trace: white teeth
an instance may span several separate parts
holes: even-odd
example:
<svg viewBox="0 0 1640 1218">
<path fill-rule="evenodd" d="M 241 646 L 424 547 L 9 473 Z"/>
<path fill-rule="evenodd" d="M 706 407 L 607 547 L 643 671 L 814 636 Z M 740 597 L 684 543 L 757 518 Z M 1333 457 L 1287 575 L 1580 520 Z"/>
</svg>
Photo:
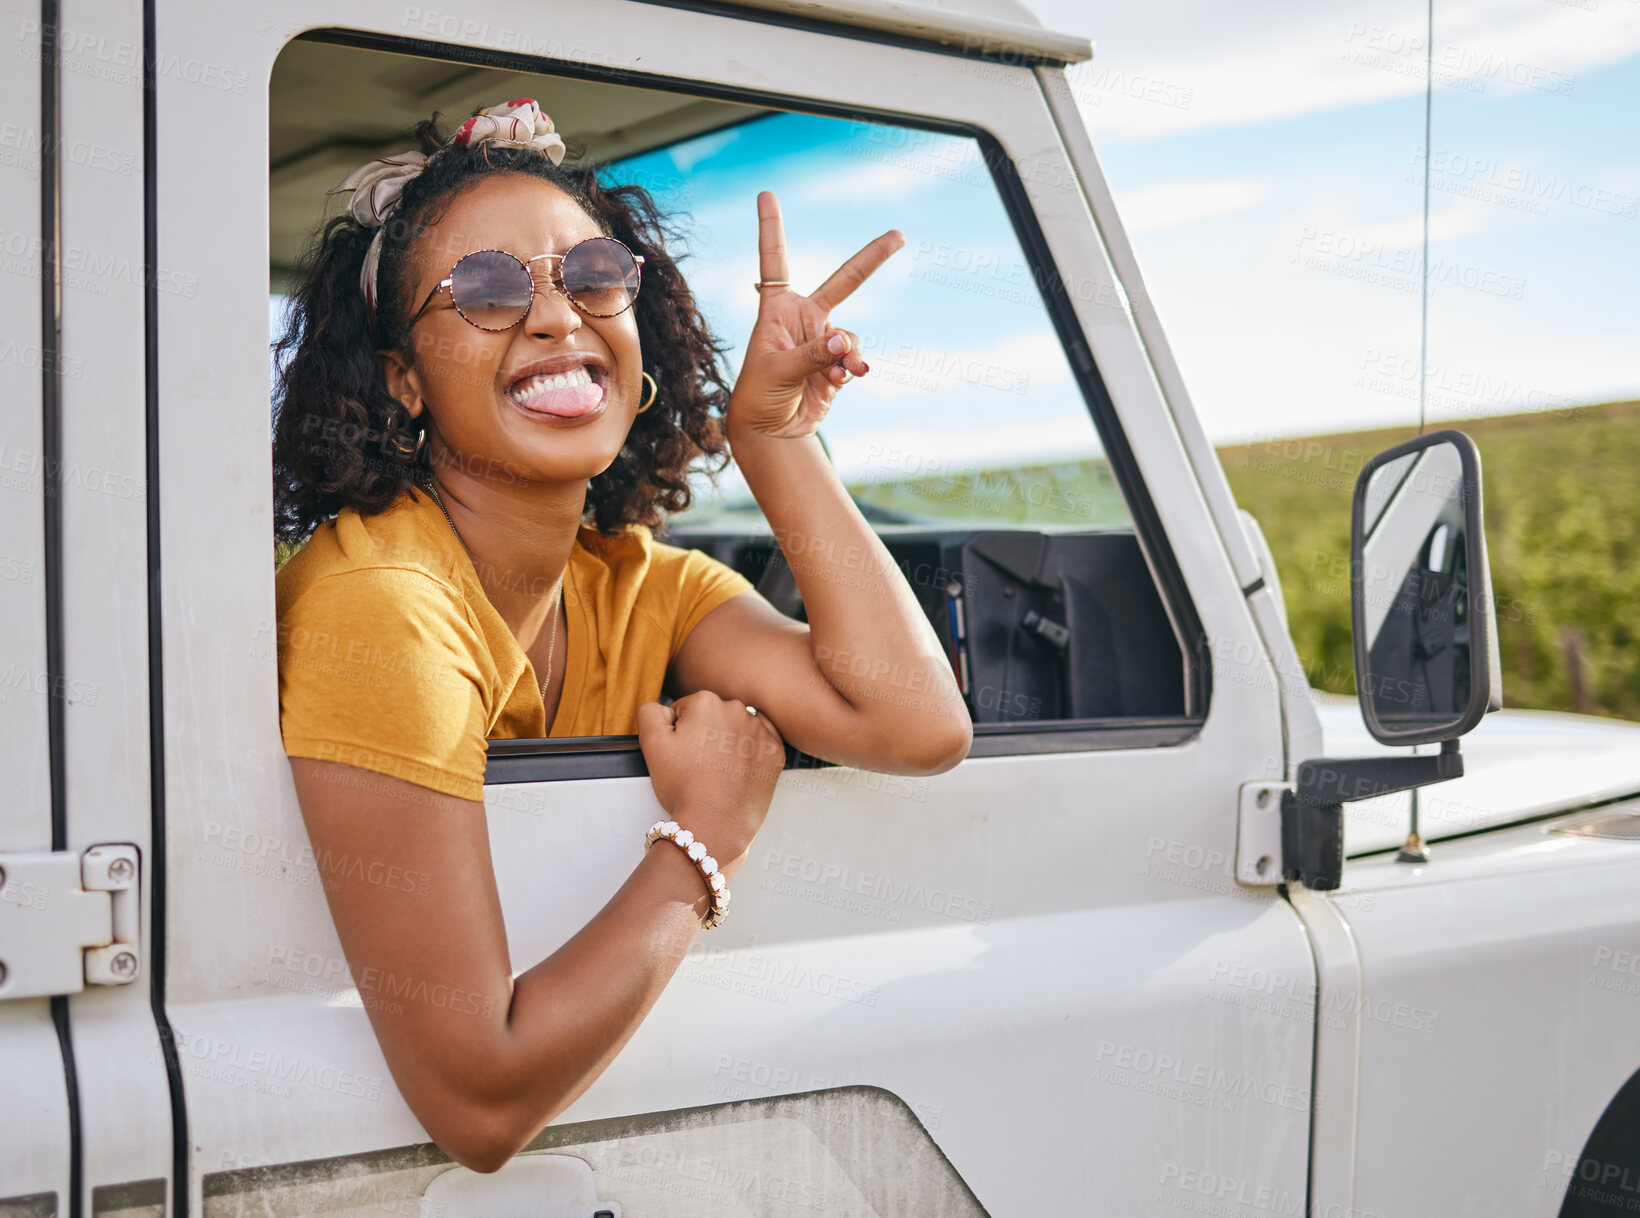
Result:
<svg viewBox="0 0 1640 1218">
<path fill-rule="evenodd" d="M 515 385 L 511 394 L 521 401 L 526 402 L 545 392 L 594 382 L 589 369 L 586 365 L 580 365 L 566 371 L 554 374 L 539 374 Z"/>
</svg>

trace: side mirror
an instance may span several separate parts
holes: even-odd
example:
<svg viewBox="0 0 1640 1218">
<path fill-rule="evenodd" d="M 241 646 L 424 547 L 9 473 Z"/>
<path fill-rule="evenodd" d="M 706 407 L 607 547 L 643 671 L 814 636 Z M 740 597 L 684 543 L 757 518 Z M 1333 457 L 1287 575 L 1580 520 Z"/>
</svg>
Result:
<svg viewBox="0 0 1640 1218">
<path fill-rule="evenodd" d="M 1354 497 L 1351 550 L 1352 615 L 1357 691 L 1365 723 L 1372 737 L 1385 744 L 1406 745 L 1451 741 L 1473 729 L 1485 713 L 1501 708 L 1501 670 L 1483 522 L 1480 459 L 1473 441 L 1461 431 L 1445 430 L 1424 435 L 1378 454 L 1361 471 Z"/>
<path fill-rule="evenodd" d="M 1501 708 L 1501 671 L 1483 526 L 1479 451 L 1460 431 L 1432 432 L 1382 452 L 1364 467 L 1356 487 L 1352 519 L 1351 578 L 1356 684 L 1365 723 L 1374 739 L 1389 745 L 1442 744 L 1438 755 L 1316 758 L 1298 764 L 1293 788 L 1283 793 L 1281 808 L 1282 877 L 1320 891 L 1338 887 L 1344 862 L 1342 804 L 1462 777 L 1464 770 L 1457 738 L 1472 729 L 1486 712 Z M 1398 857 L 1407 862 L 1428 861 L 1428 851 L 1418 834 L 1416 798 L 1410 834 Z"/>
</svg>

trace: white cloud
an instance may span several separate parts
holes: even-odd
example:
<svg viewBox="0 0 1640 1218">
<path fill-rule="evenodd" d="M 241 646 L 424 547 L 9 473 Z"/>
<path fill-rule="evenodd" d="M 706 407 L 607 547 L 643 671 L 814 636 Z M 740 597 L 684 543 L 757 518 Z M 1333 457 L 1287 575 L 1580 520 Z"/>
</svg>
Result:
<svg viewBox="0 0 1640 1218">
<path fill-rule="evenodd" d="M 1085 0 L 1033 0 L 1032 6 L 1045 26 L 1093 38 L 1096 58 L 1069 71 L 1071 85 L 1094 137 L 1142 138 L 1291 117 L 1327 109 L 1420 94 L 1424 89 L 1425 4 L 1412 0 L 1358 0 L 1346 12 L 1331 6 L 1259 1 L 1228 6 L 1216 0 L 1174 0 L 1165 19 L 1150 5 L 1088 5 Z M 1575 75 L 1640 53 L 1640 3 L 1607 1 L 1594 10 L 1536 0 L 1445 0 L 1436 7 L 1436 84 L 1492 97 L 1532 90 L 1576 92 Z"/>
<path fill-rule="evenodd" d="M 1421 248 L 1423 237 L 1423 218 L 1420 213 L 1395 219 L 1351 227 L 1347 233 L 1359 248 L 1368 246 L 1384 250 L 1411 250 Z M 1430 244 L 1467 237 L 1488 227 L 1499 217 L 1498 209 L 1478 203 L 1463 201 L 1439 211 L 1432 210 L 1429 219 Z"/>
<path fill-rule="evenodd" d="M 1161 231 L 1188 226 L 1206 219 L 1242 212 L 1258 206 L 1271 196 L 1269 183 L 1256 179 L 1239 178 L 1214 180 L 1162 182 L 1124 192 L 1117 198 L 1125 229 L 1131 234 Z"/>
<path fill-rule="evenodd" d="M 925 425 L 900 424 L 863 433 L 833 435 L 830 427 L 822 427 L 840 477 L 847 481 L 890 481 L 921 476 L 947 476 L 961 471 L 1040 463 L 1072 462 L 1103 455 L 1089 420 L 1067 412 L 1059 417 L 1023 423 L 1001 420 L 991 424 L 936 431 Z"/>
<path fill-rule="evenodd" d="M 970 397 L 1008 405 L 1071 382 L 1066 355 L 1056 336 L 1047 329 L 1007 337 L 986 347 L 940 348 L 862 334 L 863 355 L 872 369 L 867 378 L 873 399 L 914 400 L 922 403 L 951 405 L 957 398 Z"/>
<path fill-rule="evenodd" d="M 711 133 L 672 147 L 668 151 L 669 158 L 680 172 L 687 173 L 697 164 L 715 154 L 736 141 L 741 133 L 737 129 L 731 128 L 719 132 Z"/>
<path fill-rule="evenodd" d="M 1322 257 L 1309 264 L 1291 257 L 1281 230 L 1247 241 L 1157 247 L 1146 252 L 1147 280 L 1204 429 L 1214 443 L 1416 423 L 1418 416 L 1419 302 L 1415 244 L 1408 256 Z M 1458 419 L 1562 407 L 1635 395 L 1631 308 L 1569 310 L 1556 282 L 1541 282 L 1536 271 L 1525 271 L 1522 298 L 1444 277 L 1431 292 L 1428 417 Z M 1399 221 L 1342 230 L 1353 237 L 1378 235 L 1388 252 L 1418 228 Z"/>
<path fill-rule="evenodd" d="M 899 201 L 907 199 L 939 183 L 940 178 L 911 164 L 869 162 L 843 172 L 809 177 L 795 193 L 800 204 L 856 204 L 862 199 L 881 201 Z"/>
</svg>

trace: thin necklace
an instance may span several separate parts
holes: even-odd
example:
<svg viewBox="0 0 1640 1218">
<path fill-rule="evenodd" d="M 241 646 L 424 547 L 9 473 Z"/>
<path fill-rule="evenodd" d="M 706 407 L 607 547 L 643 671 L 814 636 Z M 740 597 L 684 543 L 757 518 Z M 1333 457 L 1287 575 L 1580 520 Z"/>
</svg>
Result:
<svg viewBox="0 0 1640 1218">
<path fill-rule="evenodd" d="M 545 703 L 552 674 L 553 655 L 555 648 L 558 606 L 563 580 L 562 575 L 554 591 L 554 599 L 551 611 L 551 623 L 549 635 L 549 646 L 545 664 L 546 675 L 540 686 L 541 699 Z M 440 508 L 456 537 L 465 550 L 465 543 L 446 508 L 439 493 L 435 482 L 429 478 L 427 485 L 433 498 Z"/>
</svg>

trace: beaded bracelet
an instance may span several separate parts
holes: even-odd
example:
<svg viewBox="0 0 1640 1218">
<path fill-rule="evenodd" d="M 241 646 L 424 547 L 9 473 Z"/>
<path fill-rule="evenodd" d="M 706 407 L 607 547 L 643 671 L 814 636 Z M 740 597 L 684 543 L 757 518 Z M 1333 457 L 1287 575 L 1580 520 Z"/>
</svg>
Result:
<svg viewBox="0 0 1640 1218">
<path fill-rule="evenodd" d="M 719 871 L 717 862 L 690 830 L 681 828 L 675 820 L 656 821 L 647 832 L 645 840 L 646 851 L 659 839 L 666 838 L 682 848 L 706 881 L 711 907 L 702 923 L 703 929 L 713 929 L 727 917 L 730 895 L 724 875 Z"/>
</svg>

